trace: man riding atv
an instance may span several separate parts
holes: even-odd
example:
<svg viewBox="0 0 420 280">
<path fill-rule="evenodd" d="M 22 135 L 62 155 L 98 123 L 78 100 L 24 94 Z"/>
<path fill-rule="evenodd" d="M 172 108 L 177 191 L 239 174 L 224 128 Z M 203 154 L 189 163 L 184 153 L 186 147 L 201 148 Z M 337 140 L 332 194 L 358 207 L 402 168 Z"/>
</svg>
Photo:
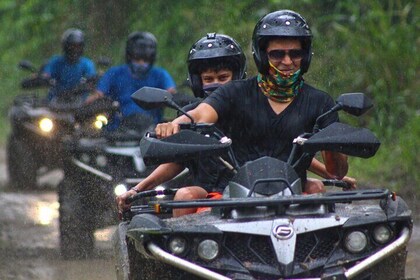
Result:
<svg viewBox="0 0 420 280">
<path fill-rule="evenodd" d="M 96 76 L 96 70 L 93 61 L 83 55 L 85 44 L 85 37 L 83 32 L 78 29 L 71 28 L 64 32 L 61 40 L 63 55 L 59 55 L 53 56 L 45 66 L 41 74 L 44 78 L 53 80 L 53 86 L 50 90 L 47 98 L 50 101 L 55 101 L 55 99 L 65 98 L 67 100 L 72 100 L 73 96 L 63 96 L 67 93 L 71 95 L 71 91 L 78 87 L 83 83 L 95 78 Z M 86 88 L 83 92 L 73 94 L 82 94 L 83 100 L 87 95 L 90 88 Z M 93 82 L 90 89 L 93 89 L 94 84 Z"/>
</svg>

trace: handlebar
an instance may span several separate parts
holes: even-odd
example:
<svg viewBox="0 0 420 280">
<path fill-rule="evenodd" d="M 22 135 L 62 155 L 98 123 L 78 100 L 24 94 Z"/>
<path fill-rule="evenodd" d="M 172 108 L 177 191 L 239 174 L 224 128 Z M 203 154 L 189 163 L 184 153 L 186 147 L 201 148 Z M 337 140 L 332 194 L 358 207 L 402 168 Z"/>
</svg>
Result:
<svg viewBox="0 0 420 280">
<path fill-rule="evenodd" d="M 160 195 L 174 195 L 177 191 L 179 189 L 174 188 L 172 189 L 154 190 L 143 191 L 136 194 L 126 199 L 126 202 L 130 204 L 137 200 L 142 198 L 155 196 Z"/>
<path fill-rule="evenodd" d="M 322 182 L 325 186 L 332 186 L 345 189 L 349 189 L 351 188 L 351 184 L 345 181 L 341 180 L 329 179 L 322 180 Z"/>
</svg>

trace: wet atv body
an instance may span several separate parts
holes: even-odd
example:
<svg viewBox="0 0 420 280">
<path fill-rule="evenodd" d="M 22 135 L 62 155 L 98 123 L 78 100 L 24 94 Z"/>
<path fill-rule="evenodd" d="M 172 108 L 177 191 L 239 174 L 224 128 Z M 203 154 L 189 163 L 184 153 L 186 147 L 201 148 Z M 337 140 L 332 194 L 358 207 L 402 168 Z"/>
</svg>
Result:
<svg viewBox="0 0 420 280">
<path fill-rule="evenodd" d="M 404 279 L 407 252 L 406 247 L 412 231 L 412 213 L 403 199 L 386 189 L 373 189 L 349 191 L 329 192 L 309 195 L 303 194 L 301 180 L 295 171 L 302 157 L 326 150 L 364 158 L 373 157 L 380 145 L 377 138 L 367 129 L 353 127 L 339 123 L 333 123 L 327 127 L 301 136 L 295 139 L 292 152 L 287 162 L 269 157 L 264 157 L 247 163 L 236 169 L 236 173 L 225 189 L 222 200 L 164 201 L 149 202 L 149 208 L 132 208 L 128 219 L 120 224 L 113 241 L 117 261 L 116 265 L 118 279 L 347 279 Z M 160 140 L 145 136 L 141 143 L 143 158 L 146 164 L 186 160 L 197 156 L 222 155 L 230 148 L 230 142 L 224 137 L 213 137 L 211 125 L 205 132 L 197 130 L 198 125 L 193 123 L 178 133 Z M 336 104 L 345 110 L 352 106 L 351 112 L 358 115 L 354 107 L 370 108 L 362 94 L 341 95 Z M 175 208 L 211 207 L 209 211 L 172 218 L 164 215 Z M 294 149 L 302 149 L 302 156 L 296 159 Z M 166 94 L 164 99 L 155 102 L 166 102 Z"/>
<path fill-rule="evenodd" d="M 403 199 L 385 189 L 330 192 L 322 194 L 305 195 L 301 193 L 298 177 L 287 163 L 267 157 L 248 163 L 239 170 L 226 189 L 222 200 L 176 201 L 163 201 L 149 204 L 151 209 L 158 209 L 160 214 L 175 208 L 194 207 L 212 207 L 211 211 L 174 218 L 163 217 L 159 214 L 145 213 L 142 208 L 128 221 L 120 224 L 114 242 L 119 262 L 117 266 L 120 279 L 199 279 L 403 279 L 407 250 L 406 248 L 412 229 L 411 212 Z"/>
</svg>

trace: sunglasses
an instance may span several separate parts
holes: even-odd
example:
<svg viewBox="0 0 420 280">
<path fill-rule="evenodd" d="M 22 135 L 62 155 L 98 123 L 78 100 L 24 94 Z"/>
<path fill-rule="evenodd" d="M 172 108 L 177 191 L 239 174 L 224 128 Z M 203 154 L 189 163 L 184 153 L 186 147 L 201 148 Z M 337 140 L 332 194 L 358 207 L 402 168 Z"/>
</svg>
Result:
<svg viewBox="0 0 420 280">
<path fill-rule="evenodd" d="M 275 61 L 280 61 L 284 59 L 287 54 L 289 56 L 291 60 L 297 60 L 302 59 L 305 55 L 305 51 L 302 49 L 291 49 L 289 50 L 272 50 L 268 52 L 268 56 L 270 60 Z"/>
</svg>

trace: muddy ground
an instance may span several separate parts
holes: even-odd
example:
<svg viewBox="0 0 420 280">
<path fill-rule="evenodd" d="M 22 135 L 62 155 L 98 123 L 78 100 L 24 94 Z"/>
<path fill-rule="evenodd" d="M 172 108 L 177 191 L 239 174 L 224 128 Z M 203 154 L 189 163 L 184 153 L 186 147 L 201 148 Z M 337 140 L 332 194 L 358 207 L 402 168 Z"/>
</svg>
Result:
<svg viewBox="0 0 420 280">
<path fill-rule="evenodd" d="M 29 279 L 52 280 L 77 280 L 81 279 L 100 280 L 116 279 L 111 248 L 110 239 L 115 227 L 100 230 L 95 233 L 96 241 L 96 247 L 95 256 L 87 260 L 73 261 L 63 260 L 59 253 L 58 216 L 58 204 L 55 186 L 62 175 L 57 172 L 43 178 L 39 183 L 44 187 L 39 190 L 19 192 L 8 189 L 7 184 L 6 168 L 4 162 L 4 153 L 0 148 L 0 207 L 1 211 L 0 218 L 0 279 L 25 280 Z M 420 279 L 420 227 L 416 226 L 410 242 L 408 259 L 406 269 L 406 278 Z"/>
</svg>

